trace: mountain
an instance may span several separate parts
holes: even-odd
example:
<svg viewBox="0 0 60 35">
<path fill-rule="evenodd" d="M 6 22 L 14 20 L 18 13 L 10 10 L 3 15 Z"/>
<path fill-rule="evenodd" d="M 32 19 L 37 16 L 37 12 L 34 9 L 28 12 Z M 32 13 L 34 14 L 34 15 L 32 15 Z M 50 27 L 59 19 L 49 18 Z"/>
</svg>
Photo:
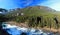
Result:
<svg viewBox="0 0 60 35">
<path fill-rule="evenodd" d="M 0 8 L 0 14 L 4 15 L 7 14 L 8 10 L 3 8 Z"/>
<path fill-rule="evenodd" d="M 17 14 L 21 15 L 21 13 L 24 13 L 24 15 L 29 15 L 27 16 L 32 15 L 37 15 L 46 14 L 53 13 L 57 12 L 57 11 L 51 8 L 44 6 L 32 6 L 28 7 L 20 9 L 21 8 L 11 9 L 13 10 L 8 13 L 10 15 L 17 15 Z"/>
</svg>

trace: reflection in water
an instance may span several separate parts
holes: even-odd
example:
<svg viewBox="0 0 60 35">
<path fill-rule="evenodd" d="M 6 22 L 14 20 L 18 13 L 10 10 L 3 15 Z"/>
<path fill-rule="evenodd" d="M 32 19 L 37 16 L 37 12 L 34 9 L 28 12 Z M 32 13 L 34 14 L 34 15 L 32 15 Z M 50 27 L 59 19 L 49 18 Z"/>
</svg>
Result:
<svg viewBox="0 0 60 35">
<path fill-rule="evenodd" d="M 0 25 L 0 35 L 53 35 L 53 33 L 48 33 L 50 34 L 46 33 L 45 33 L 41 30 L 37 30 L 33 28 L 27 29 L 29 28 L 19 27 L 17 26 L 4 23 Z"/>
</svg>

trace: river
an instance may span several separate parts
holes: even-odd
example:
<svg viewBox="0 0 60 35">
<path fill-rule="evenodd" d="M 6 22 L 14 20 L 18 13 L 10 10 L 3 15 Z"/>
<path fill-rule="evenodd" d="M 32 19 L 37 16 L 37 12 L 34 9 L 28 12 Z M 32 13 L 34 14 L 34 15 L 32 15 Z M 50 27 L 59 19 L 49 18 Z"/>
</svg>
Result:
<svg viewBox="0 0 60 35">
<path fill-rule="evenodd" d="M 45 30 L 37 29 L 31 28 L 19 27 L 15 25 L 11 25 L 4 22 L 0 25 L 1 26 L 0 29 L 0 35 L 60 35 L 59 33 L 53 34 L 55 33 Z"/>
</svg>

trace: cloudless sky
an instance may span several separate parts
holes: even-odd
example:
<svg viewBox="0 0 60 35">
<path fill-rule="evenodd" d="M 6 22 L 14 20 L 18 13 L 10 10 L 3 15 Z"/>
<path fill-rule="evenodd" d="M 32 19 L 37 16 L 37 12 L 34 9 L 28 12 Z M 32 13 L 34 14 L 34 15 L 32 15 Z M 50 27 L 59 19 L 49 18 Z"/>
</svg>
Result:
<svg viewBox="0 0 60 35">
<path fill-rule="evenodd" d="M 0 8 L 10 9 L 19 8 L 23 8 L 29 6 L 41 5 L 50 7 L 56 10 L 60 11 L 60 0 L 0 0 Z"/>
</svg>

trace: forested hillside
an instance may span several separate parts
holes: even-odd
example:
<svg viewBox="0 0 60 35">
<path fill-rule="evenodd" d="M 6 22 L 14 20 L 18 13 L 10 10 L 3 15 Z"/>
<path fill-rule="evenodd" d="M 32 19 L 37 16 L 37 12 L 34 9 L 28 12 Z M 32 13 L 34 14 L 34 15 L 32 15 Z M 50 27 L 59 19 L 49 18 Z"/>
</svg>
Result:
<svg viewBox="0 0 60 35">
<path fill-rule="evenodd" d="M 31 6 L 33 7 L 28 7 L 20 9 L 21 8 L 11 9 L 10 10 L 5 16 L 6 17 L 8 17 L 10 21 L 15 21 L 21 23 L 27 22 L 29 27 L 43 27 L 41 28 L 45 27 L 52 28 L 50 27 L 57 28 L 57 30 L 60 26 L 60 15 L 56 12 L 59 12 L 55 10 L 48 7 L 42 6 Z"/>
</svg>

